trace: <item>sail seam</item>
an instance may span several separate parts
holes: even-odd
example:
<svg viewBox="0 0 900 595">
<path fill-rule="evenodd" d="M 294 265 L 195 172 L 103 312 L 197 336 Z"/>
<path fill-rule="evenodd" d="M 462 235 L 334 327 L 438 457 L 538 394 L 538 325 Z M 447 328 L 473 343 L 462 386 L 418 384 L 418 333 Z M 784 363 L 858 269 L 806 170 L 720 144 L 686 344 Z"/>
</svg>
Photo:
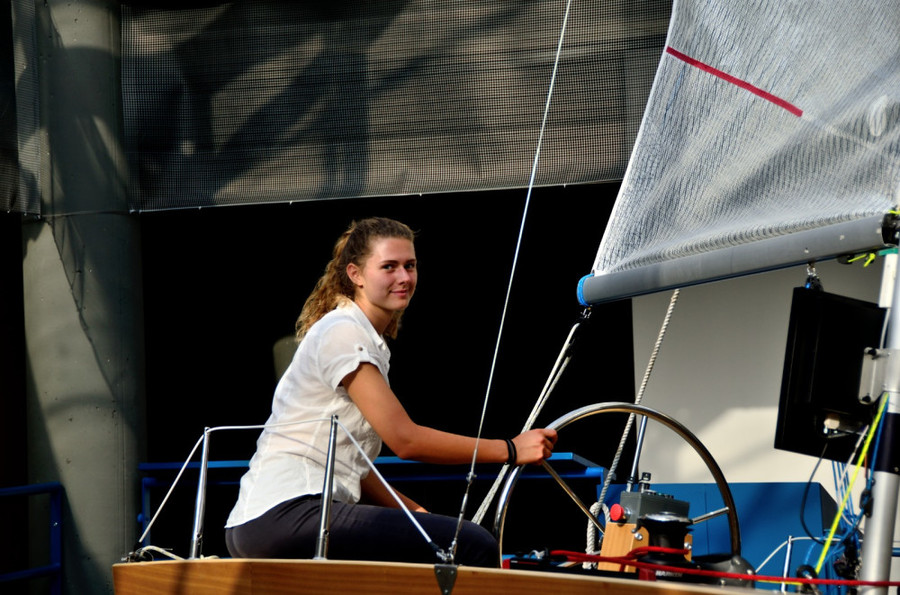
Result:
<svg viewBox="0 0 900 595">
<path fill-rule="evenodd" d="M 733 84 L 754 94 L 786 110 L 797 117 L 802 117 L 803 113 L 801 109 L 787 101 L 764 90 L 744 80 L 724 72 L 676 50 L 670 46 L 667 46 L 665 52 L 690 65 L 698 68 L 721 79 Z"/>
</svg>

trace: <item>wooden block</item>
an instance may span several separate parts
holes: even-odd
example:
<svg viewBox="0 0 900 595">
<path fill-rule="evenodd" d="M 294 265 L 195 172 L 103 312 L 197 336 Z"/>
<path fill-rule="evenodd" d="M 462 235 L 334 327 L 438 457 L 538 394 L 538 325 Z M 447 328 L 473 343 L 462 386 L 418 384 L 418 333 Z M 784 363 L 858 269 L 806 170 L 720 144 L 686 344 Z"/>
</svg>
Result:
<svg viewBox="0 0 900 595">
<path fill-rule="evenodd" d="M 606 557 L 619 557 L 627 555 L 633 549 L 649 545 L 649 535 L 644 527 L 636 532 L 634 530 L 636 526 L 633 522 L 621 524 L 612 522 L 607 525 L 601 547 L 600 555 Z M 620 567 L 617 563 L 604 563 L 597 564 L 598 570 L 620 571 Z M 688 548 L 687 560 L 691 559 L 690 549 L 692 542 L 692 536 L 688 533 L 685 537 L 685 547 Z M 621 571 L 631 573 L 638 570 L 633 566 L 627 566 Z"/>
</svg>

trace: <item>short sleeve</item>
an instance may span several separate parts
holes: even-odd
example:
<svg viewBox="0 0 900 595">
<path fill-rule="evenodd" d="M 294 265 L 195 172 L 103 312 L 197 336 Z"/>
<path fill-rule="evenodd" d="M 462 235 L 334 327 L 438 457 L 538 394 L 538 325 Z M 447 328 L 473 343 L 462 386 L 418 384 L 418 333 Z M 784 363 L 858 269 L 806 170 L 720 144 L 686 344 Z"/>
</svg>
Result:
<svg viewBox="0 0 900 595">
<path fill-rule="evenodd" d="M 364 329 L 351 321 L 344 320 L 329 326 L 318 338 L 318 352 L 317 357 L 319 373 L 323 381 L 332 389 L 337 389 L 343 379 L 349 374 L 357 369 L 361 363 L 372 363 L 384 373 L 378 358 L 372 353 L 374 346 L 370 345 L 371 341 Z"/>
</svg>

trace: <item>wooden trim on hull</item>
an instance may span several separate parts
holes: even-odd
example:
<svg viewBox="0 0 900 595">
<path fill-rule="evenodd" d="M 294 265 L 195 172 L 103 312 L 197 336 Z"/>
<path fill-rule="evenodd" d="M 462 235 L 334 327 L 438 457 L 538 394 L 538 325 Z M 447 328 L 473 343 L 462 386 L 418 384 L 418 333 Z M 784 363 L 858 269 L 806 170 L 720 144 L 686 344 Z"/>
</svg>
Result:
<svg viewBox="0 0 900 595">
<path fill-rule="evenodd" d="M 222 595 L 282 595 L 302 593 L 408 595 L 439 595 L 441 591 L 432 565 L 414 564 L 325 560 L 203 559 L 199 560 L 142 562 L 113 565 L 113 576 L 116 595 Z M 484 594 L 544 595 L 548 594 L 585 595 L 721 595 L 729 593 L 747 593 L 747 589 L 727 588 L 662 581 L 644 581 L 543 572 L 459 567 L 451 592 L 455 595 Z"/>
</svg>

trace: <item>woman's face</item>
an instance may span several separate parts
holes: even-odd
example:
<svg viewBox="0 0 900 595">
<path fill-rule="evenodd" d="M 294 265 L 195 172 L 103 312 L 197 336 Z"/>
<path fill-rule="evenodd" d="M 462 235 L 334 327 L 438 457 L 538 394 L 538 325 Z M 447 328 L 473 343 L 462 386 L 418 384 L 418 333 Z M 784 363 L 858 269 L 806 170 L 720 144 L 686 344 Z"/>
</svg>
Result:
<svg viewBox="0 0 900 595">
<path fill-rule="evenodd" d="M 417 264 L 413 243 L 407 239 L 397 238 L 375 238 L 372 243 L 370 255 L 361 267 L 351 263 L 347 268 L 347 274 L 356 287 L 355 300 L 376 328 L 381 332 L 386 327 L 394 313 L 403 310 L 408 306 L 416 287 L 417 279 Z"/>
</svg>

